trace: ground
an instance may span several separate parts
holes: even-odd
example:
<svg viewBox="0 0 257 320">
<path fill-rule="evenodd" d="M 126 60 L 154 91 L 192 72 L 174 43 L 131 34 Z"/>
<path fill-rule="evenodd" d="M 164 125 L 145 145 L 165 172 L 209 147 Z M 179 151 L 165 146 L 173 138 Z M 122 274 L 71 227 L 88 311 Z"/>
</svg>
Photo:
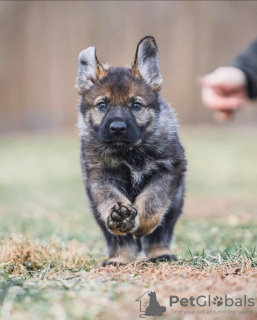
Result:
<svg viewBox="0 0 257 320">
<path fill-rule="evenodd" d="M 146 261 L 143 255 L 135 262 L 125 266 L 101 268 L 101 263 L 105 257 L 105 245 L 103 237 L 86 204 L 79 166 L 79 144 L 77 135 L 24 135 L 2 136 L 0 140 L 1 157 L 0 162 L 0 313 L 2 319 L 55 319 L 59 320 L 76 319 L 139 319 L 141 303 L 134 301 L 146 291 L 155 291 L 160 305 L 166 307 L 166 313 L 155 319 L 182 319 L 186 320 L 203 319 L 257 319 L 257 255 L 255 250 L 257 239 L 256 227 L 257 187 L 256 181 L 257 173 L 257 129 L 219 127 L 181 128 L 180 133 L 189 162 L 186 199 L 184 213 L 177 224 L 172 248 L 179 258 L 178 262 L 153 264 Z M 201 296 L 210 296 L 211 305 L 202 307 L 170 305 L 170 295 L 181 299 Z M 255 299 L 255 306 L 224 306 L 226 296 L 233 299 Z M 142 307 L 147 305 L 146 294 L 142 299 Z M 224 303 L 218 307 L 220 296 Z"/>
</svg>

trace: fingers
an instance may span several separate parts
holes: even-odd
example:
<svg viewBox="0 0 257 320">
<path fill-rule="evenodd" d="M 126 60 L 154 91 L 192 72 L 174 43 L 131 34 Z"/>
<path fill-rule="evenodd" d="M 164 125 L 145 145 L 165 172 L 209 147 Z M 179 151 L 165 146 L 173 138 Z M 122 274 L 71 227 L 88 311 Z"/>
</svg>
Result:
<svg viewBox="0 0 257 320">
<path fill-rule="evenodd" d="M 219 74 L 212 73 L 207 75 L 206 75 L 197 79 L 197 82 L 200 87 L 203 87 L 208 86 L 213 88 L 214 89 L 219 89 L 232 91 L 236 91 L 241 90 L 242 86 L 242 85 L 233 81 L 235 79 L 224 78 L 224 76 Z"/>
<path fill-rule="evenodd" d="M 198 80 L 198 84 L 201 86 L 210 86 L 214 88 L 217 88 L 225 90 L 235 91 L 244 89 L 246 86 L 246 77 L 243 71 L 237 68 L 233 67 L 220 67 L 212 72 L 212 73 L 206 75 L 202 77 Z"/>
<path fill-rule="evenodd" d="M 231 95 L 235 95 L 239 97 L 245 98 L 246 96 L 246 91 L 244 87 L 240 86 L 235 86 L 230 83 L 231 84 L 225 84 L 220 81 L 216 77 L 212 77 L 212 74 L 208 75 L 205 75 L 207 76 L 197 78 L 197 83 L 200 87 L 204 88 L 208 87 L 214 89 L 212 90 L 216 91 L 225 96 Z"/>
<path fill-rule="evenodd" d="M 211 73 L 210 75 L 208 75 L 201 77 L 197 78 L 197 84 L 202 87 L 208 86 L 215 87 L 220 86 L 220 84 L 214 76 L 213 78 Z"/>
<path fill-rule="evenodd" d="M 223 110 L 232 109 L 237 109 L 242 106 L 246 98 L 246 78 L 244 74 L 240 69 L 233 67 L 220 67 L 211 73 L 199 78 L 197 82 L 201 86 L 202 90 L 202 99 L 204 104 L 208 107 L 212 109 L 219 109 Z"/>
<path fill-rule="evenodd" d="M 243 106 L 247 97 L 246 86 L 246 77 L 243 71 L 237 68 L 233 67 L 220 67 L 211 73 L 197 79 L 197 83 L 201 88 L 201 96 L 203 104 L 207 107 L 215 111 L 214 116 L 215 120 L 220 121 L 225 121 L 230 119 L 233 117 L 234 111 L 238 109 Z"/>
<path fill-rule="evenodd" d="M 217 90 L 214 90 L 212 87 L 206 86 L 202 88 L 201 95 L 203 104 L 210 108 L 210 109 L 227 110 L 231 110 L 240 108 L 244 103 L 245 101 L 245 96 L 241 91 L 239 94 L 229 95 L 231 96 L 224 95 L 221 91 Z"/>
</svg>

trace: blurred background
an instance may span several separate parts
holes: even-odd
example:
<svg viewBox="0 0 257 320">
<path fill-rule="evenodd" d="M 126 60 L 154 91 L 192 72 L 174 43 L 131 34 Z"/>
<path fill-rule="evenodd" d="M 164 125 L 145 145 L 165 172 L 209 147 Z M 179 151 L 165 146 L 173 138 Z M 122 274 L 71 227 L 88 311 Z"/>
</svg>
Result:
<svg viewBox="0 0 257 320">
<path fill-rule="evenodd" d="M 164 79 L 163 92 L 165 98 L 172 103 L 179 115 L 180 124 L 198 125 L 212 123 L 211 113 L 203 108 L 200 101 L 199 89 L 196 85 L 196 77 L 209 72 L 219 66 L 226 65 L 251 41 L 256 37 L 257 23 L 257 3 L 253 1 L 97 1 L 84 2 L 76 1 L 15 1 L 0 1 L 0 8 L 0 132 L 5 133 L 15 132 L 54 131 L 75 131 L 77 94 L 74 86 L 77 69 L 77 57 L 80 51 L 89 46 L 96 46 L 99 59 L 116 66 L 124 66 L 132 61 L 138 41 L 146 35 L 152 35 L 156 38 L 160 53 L 161 70 Z M 257 124 L 257 108 L 249 107 L 241 111 L 233 124 Z"/>
<path fill-rule="evenodd" d="M 214 122 L 210 111 L 203 107 L 200 98 L 200 90 L 196 83 L 197 76 L 210 72 L 219 66 L 226 65 L 257 36 L 257 3 L 252 1 L 55 1 L 0 1 L 0 151 L 0 221 L 3 237 L 13 232 L 37 237 L 43 234 L 48 237 L 59 232 L 65 239 L 79 236 L 71 231 L 73 222 L 76 230 L 81 230 L 81 239 L 85 240 L 90 232 L 97 237 L 96 226 L 85 204 L 85 195 L 81 178 L 79 158 L 79 139 L 76 127 L 78 95 L 74 86 L 77 70 L 77 58 L 80 51 L 90 46 L 96 46 L 99 59 L 117 66 L 124 66 L 133 61 L 137 44 L 141 38 L 147 35 L 154 35 L 159 46 L 161 70 L 164 79 L 163 96 L 172 104 L 179 116 L 180 135 L 188 160 L 187 194 L 184 213 L 190 229 L 192 221 L 187 219 L 188 214 L 199 218 L 230 217 L 235 223 L 239 216 L 250 222 L 256 211 L 257 201 L 256 167 L 257 151 L 257 110 L 256 101 L 243 108 L 231 122 L 219 124 Z M 84 233 L 84 218 L 95 227 Z M 185 239 L 181 239 L 181 243 L 186 244 Z M 52 226 L 49 221 L 54 218 Z M 225 219 L 224 225 L 229 225 Z"/>
<path fill-rule="evenodd" d="M 189 229 L 193 228 L 187 215 L 200 218 L 203 227 L 203 218 L 230 217 L 233 224 L 240 217 L 251 223 L 257 207 L 256 161 L 257 157 L 257 111 L 256 100 L 243 108 L 231 122 L 219 124 L 214 122 L 211 112 L 202 106 L 199 87 L 195 84 L 197 76 L 210 72 L 219 66 L 226 65 L 257 36 L 257 3 L 253 1 L 92 1 L 85 2 L 74 1 L 0 1 L 0 158 L 0 222 L 3 238 L 12 232 L 38 237 L 60 234 L 66 239 L 78 238 L 78 233 L 70 230 L 81 230 L 80 239 L 86 240 L 90 232 L 97 238 L 96 225 L 85 203 L 85 196 L 80 172 L 79 139 L 76 127 L 78 95 L 74 86 L 77 72 L 77 58 L 80 51 L 90 46 L 96 46 L 99 59 L 117 66 L 124 66 L 133 61 L 137 44 L 141 38 L 147 35 L 154 35 L 159 46 L 161 71 L 164 79 L 163 95 L 173 106 L 178 114 L 180 126 L 179 130 L 182 143 L 185 147 L 188 161 L 187 194 L 185 205 L 185 219 Z M 84 234 L 83 218 L 94 226 Z M 181 243 L 186 244 L 182 236 Z M 224 226 L 229 224 L 225 219 Z"/>
<path fill-rule="evenodd" d="M 180 264 L 191 265 L 201 270 L 205 266 L 221 266 L 229 260 L 235 266 L 249 258 L 248 266 L 257 266 L 257 221 L 256 217 L 257 199 L 257 107 L 256 102 L 248 103 L 230 123 L 215 123 L 209 110 L 202 106 L 199 88 L 196 84 L 196 77 L 210 72 L 219 66 L 226 65 L 257 36 L 257 1 L 49 1 L 0 1 L 0 283 L 0 303 L 7 300 L 5 309 L 0 312 L 4 319 L 11 319 L 12 297 L 4 298 L 9 286 L 22 286 L 26 289 L 23 297 L 13 306 L 12 319 L 115 319 L 127 309 L 134 314 L 126 319 L 138 317 L 137 305 L 131 303 L 129 299 L 139 297 L 142 287 L 152 291 L 151 281 L 133 282 L 137 275 L 129 275 L 132 285 L 122 279 L 122 287 L 113 281 L 106 282 L 100 272 L 95 284 L 85 281 L 85 287 L 74 284 L 74 289 L 60 291 L 60 280 L 72 279 L 81 271 L 94 278 L 94 274 L 87 272 L 100 266 L 104 258 L 105 241 L 87 205 L 80 169 L 80 150 L 78 133 L 76 128 L 78 96 L 74 85 L 77 71 L 77 58 L 80 51 L 90 46 L 96 46 L 99 61 L 106 61 L 115 66 L 124 66 L 133 61 L 137 44 L 142 37 L 152 34 L 156 39 L 160 53 L 161 72 L 164 79 L 163 97 L 172 104 L 178 114 L 180 139 L 185 148 L 188 161 L 188 168 L 184 211 L 176 226 L 172 250 L 177 254 Z M 211 270 L 207 277 L 192 276 L 196 282 L 192 287 L 182 268 L 181 282 L 174 281 L 170 278 L 163 278 L 166 286 L 164 291 L 157 275 L 147 273 L 151 279 L 156 279 L 163 297 L 167 298 L 170 293 L 189 288 L 192 292 L 207 295 L 212 288 L 219 287 L 226 293 L 254 288 L 254 279 L 241 276 L 235 281 L 218 280 L 222 273 Z M 241 270 L 249 270 L 244 263 Z M 191 296 L 187 291 L 182 296 Z M 37 283 L 30 282 L 31 276 Z"/>
</svg>

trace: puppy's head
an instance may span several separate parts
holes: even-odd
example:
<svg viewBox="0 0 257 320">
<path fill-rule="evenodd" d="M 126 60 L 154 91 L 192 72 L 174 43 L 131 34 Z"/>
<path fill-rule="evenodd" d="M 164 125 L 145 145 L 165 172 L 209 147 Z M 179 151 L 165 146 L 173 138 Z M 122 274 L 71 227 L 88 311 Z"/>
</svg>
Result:
<svg viewBox="0 0 257 320">
<path fill-rule="evenodd" d="M 80 115 L 80 122 L 87 128 L 92 129 L 100 142 L 112 148 L 116 148 L 136 145 L 140 143 L 141 139 L 151 126 L 155 117 L 159 106 L 158 99 L 162 81 L 159 69 L 159 65 L 158 50 L 155 41 L 153 37 L 148 36 L 142 39 L 137 46 L 135 58 L 131 67 L 125 68 L 118 68 L 110 67 L 99 62 L 96 55 L 96 48 L 90 47 L 80 53 L 79 58 L 79 66 L 76 86 L 81 96 Z"/>
</svg>

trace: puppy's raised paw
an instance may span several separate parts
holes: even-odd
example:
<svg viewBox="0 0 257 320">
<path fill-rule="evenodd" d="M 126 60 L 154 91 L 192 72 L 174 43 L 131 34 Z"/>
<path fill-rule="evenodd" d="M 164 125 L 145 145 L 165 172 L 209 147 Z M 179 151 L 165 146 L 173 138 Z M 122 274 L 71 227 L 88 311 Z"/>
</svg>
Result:
<svg viewBox="0 0 257 320">
<path fill-rule="evenodd" d="M 112 233 L 119 235 L 124 235 L 129 233 L 136 229 L 138 225 L 138 218 L 137 211 L 132 205 L 126 204 L 127 205 L 120 203 L 122 202 L 118 202 L 111 208 L 109 216 L 107 218 L 107 226 Z"/>
</svg>

